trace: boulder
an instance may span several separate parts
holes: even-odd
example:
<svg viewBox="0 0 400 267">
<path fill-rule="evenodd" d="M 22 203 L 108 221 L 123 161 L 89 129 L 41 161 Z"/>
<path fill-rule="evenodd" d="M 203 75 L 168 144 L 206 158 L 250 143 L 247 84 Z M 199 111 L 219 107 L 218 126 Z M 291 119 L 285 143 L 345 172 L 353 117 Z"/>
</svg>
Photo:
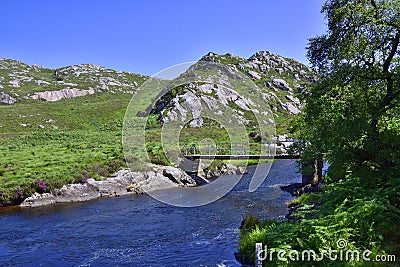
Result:
<svg viewBox="0 0 400 267">
<path fill-rule="evenodd" d="M 197 185 L 195 181 L 190 176 L 180 169 L 167 166 L 166 166 L 164 167 L 163 168 L 163 175 L 168 178 L 172 181 L 180 185 L 189 186 L 195 186 Z"/>
<path fill-rule="evenodd" d="M 89 90 L 84 90 L 73 88 L 67 88 L 60 90 L 56 91 L 52 91 L 38 92 L 31 96 L 32 99 L 41 99 L 45 100 L 49 102 L 53 102 L 58 101 L 65 98 L 73 98 L 81 96 L 90 95 L 95 93 L 93 88 L 87 89 Z"/>
<path fill-rule="evenodd" d="M 174 182 L 167 177 L 159 173 L 152 171 L 150 171 L 146 173 L 146 178 L 143 182 L 136 183 L 137 189 L 143 192 L 149 192 L 168 189 L 180 186 L 175 182 Z"/>
<path fill-rule="evenodd" d="M 120 196 L 132 193 L 125 188 L 130 184 L 121 184 L 118 179 L 112 178 L 108 178 L 108 179 L 101 181 L 96 181 L 93 179 L 88 179 L 87 183 L 88 187 L 92 188 L 98 193 L 99 197 L 105 197 Z"/>
<path fill-rule="evenodd" d="M 56 203 L 55 201 L 55 197 L 50 193 L 45 193 L 41 194 L 37 193 L 34 193 L 33 195 L 25 199 L 20 205 L 22 207 L 35 207 L 49 205 Z"/>
<path fill-rule="evenodd" d="M 237 167 L 231 164 L 227 163 L 228 164 L 223 164 L 221 171 L 222 174 L 229 175 L 237 174 Z"/>
<path fill-rule="evenodd" d="M 285 98 L 294 103 L 299 104 L 300 104 L 300 100 L 296 97 L 291 95 L 285 95 Z"/>
<path fill-rule="evenodd" d="M 285 80 L 281 79 L 273 79 L 273 84 L 282 90 L 287 91 L 291 91 L 293 90 Z"/>
<path fill-rule="evenodd" d="M 223 175 L 227 175 L 244 174 L 248 173 L 247 168 L 243 166 L 237 167 L 231 164 L 223 164 L 220 170 L 209 170 L 207 173 L 207 177 L 205 178 L 214 178 L 219 177 Z"/>
<path fill-rule="evenodd" d="M 20 86 L 20 81 L 18 80 L 11 80 L 13 81 L 9 81 L 9 83 L 12 87 L 16 88 L 19 88 Z"/>
<path fill-rule="evenodd" d="M 296 115 L 302 112 L 300 110 L 294 103 L 290 102 L 284 102 L 286 103 L 281 102 L 280 104 L 283 109 L 287 111 L 291 114 L 294 115 Z"/>
<path fill-rule="evenodd" d="M 9 105 L 11 105 L 17 102 L 19 100 L 15 98 L 6 93 L 7 92 L 2 91 L 1 93 L 0 91 L 0 104 Z"/>
<path fill-rule="evenodd" d="M 54 190 L 53 195 L 56 203 L 75 202 L 85 201 L 97 198 L 99 195 L 98 191 L 96 190 L 91 186 L 90 186 L 88 182 L 87 184 L 72 184 L 64 185 L 62 188 Z M 94 182 L 93 178 L 88 180 L 93 180 Z"/>
<path fill-rule="evenodd" d="M 237 173 L 243 174 L 247 174 L 248 172 L 247 168 L 243 166 L 239 166 L 237 171 L 239 172 Z"/>
<path fill-rule="evenodd" d="M 261 77 L 257 72 L 250 70 L 249 69 L 248 73 L 251 77 L 252 79 L 257 80 L 261 79 Z"/>
<path fill-rule="evenodd" d="M 221 176 L 222 174 L 220 171 L 216 170 L 209 170 L 207 173 L 206 179 L 207 178 L 213 178 Z"/>
</svg>

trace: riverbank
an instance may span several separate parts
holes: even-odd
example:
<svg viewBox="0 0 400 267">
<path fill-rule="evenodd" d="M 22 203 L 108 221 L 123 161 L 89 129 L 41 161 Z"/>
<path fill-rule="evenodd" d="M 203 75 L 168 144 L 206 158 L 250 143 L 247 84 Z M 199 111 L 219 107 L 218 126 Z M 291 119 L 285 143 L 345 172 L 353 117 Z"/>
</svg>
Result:
<svg viewBox="0 0 400 267">
<path fill-rule="evenodd" d="M 349 175 L 347 180 L 307 189 L 309 193 L 304 193 L 290 203 L 289 211 L 284 220 L 269 219 L 258 221 L 241 231 L 239 250 L 242 262 L 253 264 L 255 260 L 255 243 L 261 243 L 271 251 L 282 251 L 286 256 L 294 250 L 299 252 L 313 250 L 320 259 L 319 263 L 323 266 L 332 264 L 332 260 L 327 256 L 320 258 L 321 251 L 327 251 L 344 249 L 354 251 L 370 251 L 369 261 L 381 256 L 394 264 L 382 266 L 398 266 L 399 253 L 398 248 L 400 237 L 398 233 L 400 228 L 398 223 L 399 215 L 397 207 L 398 203 L 389 197 L 387 193 L 397 192 L 390 188 L 386 189 L 378 189 L 375 184 L 366 184 L 364 180 L 357 179 Z M 366 259 L 354 260 L 341 260 L 342 266 L 369 266 Z M 304 266 L 308 262 L 286 258 L 285 264 L 292 266 Z M 278 266 L 282 264 L 281 259 L 275 256 L 267 259 L 269 265 Z M 300 188 L 293 185 L 283 189 L 296 193 Z"/>
<path fill-rule="evenodd" d="M 49 205 L 57 203 L 80 202 L 102 197 L 115 197 L 133 194 L 139 194 L 159 190 L 163 190 L 181 186 L 188 187 L 197 186 L 196 181 L 180 169 L 166 166 L 149 165 L 150 170 L 143 172 L 131 172 L 128 170 L 120 170 L 114 173 L 113 177 L 98 181 L 89 178 L 84 184 L 70 184 L 62 186 L 60 189 L 55 189 L 49 193 L 35 193 L 31 196 L 25 199 L 21 204 L 22 207 L 33 207 Z"/>
<path fill-rule="evenodd" d="M 57 188 L 48 193 L 38 193 L 36 192 L 24 200 L 20 205 L 22 207 L 34 207 L 50 205 L 58 203 L 62 203 L 81 202 L 103 197 L 117 197 L 126 195 L 139 194 L 169 189 L 177 187 L 190 187 L 199 186 L 209 183 L 206 179 L 199 177 L 189 175 L 181 169 L 168 166 L 162 166 L 147 164 L 149 171 L 133 172 L 125 169 L 117 171 L 112 177 L 97 181 L 93 179 L 88 179 L 85 183 L 64 185 L 60 188 Z M 223 175 L 238 174 L 242 174 L 247 172 L 246 168 L 242 167 L 236 167 L 230 164 L 224 164 L 218 172 L 214 172 L 207 178 L 216 178 Z"/>
</svg>

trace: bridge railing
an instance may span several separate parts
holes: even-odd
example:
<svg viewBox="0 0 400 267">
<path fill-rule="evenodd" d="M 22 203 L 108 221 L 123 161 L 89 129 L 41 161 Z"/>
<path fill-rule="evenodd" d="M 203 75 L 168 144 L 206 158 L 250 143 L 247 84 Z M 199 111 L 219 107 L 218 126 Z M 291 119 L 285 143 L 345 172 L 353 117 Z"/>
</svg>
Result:
<svg viewBox="0 0 400 267">
<path fill-rule="evenodd" d="M 276 155 L 277 149 L 277 145 L 274 143 L 251 143 L 247 144 L 243 143 L 218 143 L 214 144 L 192 143 L 184 145 L 183 150 L 184 148 L 183 154 L 186 156 L 194 156 L 205 155 L 209 156 L 216 155 L 235 155 L 239 156 L 252 155 L 256 155 L 271 156 Z"/>
</svg>

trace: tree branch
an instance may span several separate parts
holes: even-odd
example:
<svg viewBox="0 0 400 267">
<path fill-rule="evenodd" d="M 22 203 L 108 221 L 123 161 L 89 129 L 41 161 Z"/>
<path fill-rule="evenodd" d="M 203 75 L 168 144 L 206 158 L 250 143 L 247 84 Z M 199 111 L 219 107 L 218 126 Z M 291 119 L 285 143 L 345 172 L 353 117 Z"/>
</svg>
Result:
<svg viewBox="0 0 400 267">
<path fill-rule="evenodd" d="M 384 73 L 388 73 L 389 72 L 389 68 L 392 61 L 397 51 L 399 45 L 400 39 L 400 35 L 399 31 L 397 31 L 392 43 L 392 47 L 388 57 L 386 59 L 383 65 L 383 69 Z"/>
</svg>

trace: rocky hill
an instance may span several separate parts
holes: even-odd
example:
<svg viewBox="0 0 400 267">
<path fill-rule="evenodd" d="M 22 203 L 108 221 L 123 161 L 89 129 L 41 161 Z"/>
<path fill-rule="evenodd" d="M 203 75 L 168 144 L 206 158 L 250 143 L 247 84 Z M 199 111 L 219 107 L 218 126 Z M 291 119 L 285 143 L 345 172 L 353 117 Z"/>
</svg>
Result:
<svg viewBox="0 0 400 267">
<path fill-rule="evenodd" d="M 12 105 L 19 101 L 31 100 L 44 100 L 48 102 L 52 102 L 67 98 L 72 98 L 101 93 L 115 93 L 132 94 L 147 78 L 146 76 L 109 69 L 99 66 L 88 64 L 73 65 L 56 69 L 51 69 L 34 65 L 28 65 L 12 59 L 0 59 L 0 104 Z M 312 71 L 306 66 L 293 60 L 276 55 L 266 51 L 261 51 L 247 59 L 236 56 L 232 54 L 218 55 L 211 52 L 201 58 L 199 62 L 214 62 L 229 66 L 233 70 L 238 71 L 253 80 L 256 85 L 262 90 L 262 98 L 274 113 L 274 119 L 277 124 L 279 133 L 285 132 L 291 116 L 300 113 L 301 104 L 296 94 L 310 83 L 314 82 L 316 78 Z M 162 105 L 156 109 L 164 121 L 176 119 L 189 112 L 193 114 L 197 112 L 199 119 L 193 122 L 191 126 L 202 127 L 201 114 L 194 110 L 199 99 L 206 99 L 212 105 L 222 104 L 231 105 L 237 112 L 236 117 L 245 124 L 249 124 L 250 118 L 243 113 L 251 108 L 245 99 L 241 98 L 240 94 L 221 84 L 196 84 L 192 83 L 184 85 L 172 95 L 170 94 L 160 101 Z"/>
<path fill-rule="evenodd" d="M 210 53 L 200 60 L 212 61 L 224 64 L 228 64 L 232 65 L 249 76 L 260 88 L 264 89 L 266 99 L 267 97 L 273 111 L 291 114 L 298 114 L 301 107 L 300 101 L 296 97 L 296 93 L 306 87 L 310 83 L 316 81 L 316 77 L 312 70 L 305 65 L 298 62 L 292 59 L 285 58 L 271 53 L 267 51 L 261 51 L 246 59 L 231 54 L 221 55 L 217 55 Z"/>
<path fill-rule="evenodd" d="M 301 112 L 302 105 L 296 95 L 308 85 L 317 79 L 308 67 L 296 61 L 272 54 L 266 51 L 257 53 L 246 59 L 231 54 L 219 55 L 210 52 L 199 61 L 197 65 L 203 62 L 214 62 L 227 66 L 227 73 L 223 73 L 218 70 L 219 74 L 214 74 L 214 81 L 189 82 L 184 84 L 177 82 L 178 86 L 162 97 L 157 103 L 153 113 L 158 113 L 164 122 L 180 120 L 184 121 L 189 115 L 193 118 L 187 127 L 203 127 L 202 113 L 205 106 L 220 110 L 229 106 L 233 111 L 233 116 L 238 123 L 250 126 L 252 122 L 251 114 L 247 111 L 259 112 L 255 104 L 235 89 L 231 83 L 233 75 L 241 73 L 254 82 L 260 91 L 259 98 L 262 98 L 261 105 L 268 105 L 273 114 L 279 133 L 286 132 L 291 117 Z M 193 78 L 197 75 L 195 70 L 186 76 Z M 177 77 L 178 81 L 183 77 Z M 195 64 L 192 68 L 197 68 Z M 233 76 L 233 80 L 238 79 Z"/>
<path fill-rule="evenodd" d="M 2 91 L 0 98 L 1 104 L 14 104 L 16 101 L 30 98 L 35 99 L 41 99 L 52 102 L 65 98 L 72 98 L 104 91 L 111 92 L 117 92 L 132 93 L 146 78 L 145 76 L 127 72 L 117 71 L 90 64 L 86 64 L 74 65 L 56 69 L 50 69 L 34 65 L 28 65 L 16 60 L 8 59 L 0 59 L 0 91 Z"/>
</svg>

